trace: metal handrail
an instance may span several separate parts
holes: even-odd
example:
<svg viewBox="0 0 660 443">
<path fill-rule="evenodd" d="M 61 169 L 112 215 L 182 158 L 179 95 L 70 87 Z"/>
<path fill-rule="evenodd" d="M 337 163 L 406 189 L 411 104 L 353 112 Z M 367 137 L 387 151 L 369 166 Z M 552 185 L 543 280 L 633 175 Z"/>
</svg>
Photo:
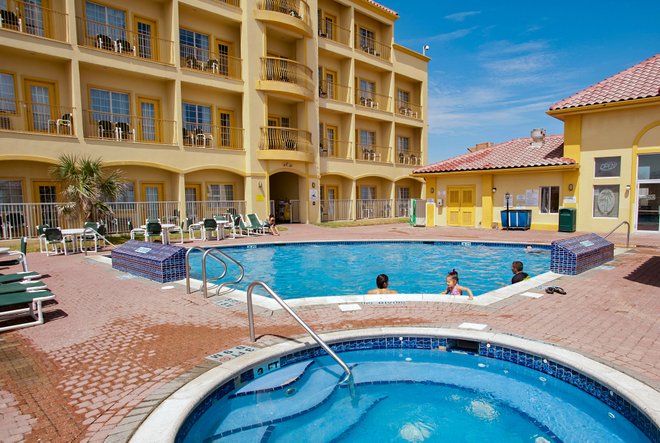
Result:
<svg viewBox="0 0 660 443">
<path fill-rule="evenodd" d="M 340 382 L 343 383 L 348 380 L 351 385 L 353 380 L 351 370 L 342 359 L 341 360 L 316 333 L 266 284 L 261 281 L 255 281 L 247 288 L 247 294 L 248 314 L 250 341 L 255 342 L 255 337 L 254 318 L 252 296 L 253 291 L 256 286 L 262 286 L 276 302 L 300 324 L 321 347 L 339 364 L 346 373 L 345 378 Z"/>
<path fill-rule="evenodd" d="M 185 259 L 186 277 L 186 290 L 188 294 L 192 293 L 190 286 L 190 272 L 189 255 L 191 251 L 196 250 L 204 253 L 208 250 L 199 246 L 195 246 L 187 250 Z M 200 291 L 203 292 L 205 298 L 209 297 L 208 296 L 208 292 L 206 275 L 205 256 L 203 254 L 202 265 L 202 286 L 200 287 Z M 222 278 L 226 275 L 227 269 L 226 263 L 222 260 L 218 260 L 221 262 L 224 268 L 223 273 L 219 276 L 213 279 L 214 280 Z M 217 260 L 217 257 L 213 257 Z"/>
<path fill-rule="evenodd" d="M 612 234 L 620 227 L 625 224 L 626 226 L 627 224 L 627 233 L 626 248 L 628 248 L 630 243 L 630 236 L 631 226 L 629 222 L 627 221 L 623 221 L 620 223 L 607 234 L 602 238 L 606 238 L 608 237 Z"/>
<path fill-rule="evenodd" d="M 244 268 L 241 263 L 217 248 L 212 248 L 205 252 L 202 258 L 203 274 L 204 276 L 205 264 L 205 258 L 209 255 L 218 261 L 222 262 L 225 268 L 222 276 L 213 280 L 217 280 L 225 276 L 227 271 L 227 264 L 224 262 L 223 257 L 227 259 L 231 262 L 238 266 L 240 270 L 240 276 L 236 280 L 232 281 L 224 282 L 217 286 L 215 296 L 220 295 L 220 291 L 227 285 L 232 284 L 236 284 L 241 282 L 245 274 Z M 213 254 L 218 253 L 222 256 L 220 257 Z M 205 294 L 206 298 L 209 296 Z"/>
</svg>

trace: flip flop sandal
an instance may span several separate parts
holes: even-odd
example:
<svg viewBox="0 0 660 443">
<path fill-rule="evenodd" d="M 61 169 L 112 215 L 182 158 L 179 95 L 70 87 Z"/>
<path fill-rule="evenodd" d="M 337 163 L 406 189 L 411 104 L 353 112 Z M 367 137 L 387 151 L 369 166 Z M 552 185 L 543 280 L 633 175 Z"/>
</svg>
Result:
<svg viewBox="0 0 660 443">
<path fill-rule="evenodd" d="M 544 289 L 547 294 L 553 294 L 555 292 L 555 288 L 553 287 L 548 287 Z"/>
<path fill-rule="evenodd" d="M 566 295 L 566 291 L 563 288 L 559 287 L 553 287 L 553 291 L 556 293 L 563 295 Z"/>
</svg>

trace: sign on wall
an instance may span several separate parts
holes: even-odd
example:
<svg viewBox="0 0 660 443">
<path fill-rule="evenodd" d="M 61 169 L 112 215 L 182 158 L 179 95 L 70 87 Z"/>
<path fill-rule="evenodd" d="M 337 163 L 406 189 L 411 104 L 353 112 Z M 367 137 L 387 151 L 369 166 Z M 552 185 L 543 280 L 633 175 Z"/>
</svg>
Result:
<svg viewBox="0 0 660 443">
<path fill-rule="evenodd" d="M 620 177 L 621 159 L 620 155 L 615 157 L 605 157 L 595 158 L 595 177 Z"/>
</svg>

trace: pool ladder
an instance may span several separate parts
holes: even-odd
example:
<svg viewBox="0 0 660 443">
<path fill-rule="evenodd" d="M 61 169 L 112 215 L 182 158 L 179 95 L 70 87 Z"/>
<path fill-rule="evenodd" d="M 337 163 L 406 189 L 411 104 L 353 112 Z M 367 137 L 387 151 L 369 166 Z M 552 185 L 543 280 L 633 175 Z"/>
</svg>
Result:
<svg viewBox="0 0 660 443">
<path fill-rule="evenodd" d="M 186 290 L 188 294 L 192 293 L 190 281 L 190 265 L 189 256 L 192 251 L 199 251 L 203 253 L 202 258 L 201 270 L 202 274 L 201 278 L 202 282 L 200 289 L 205 298 L 210 297 L 208 283 L 211 281 L 216 281 L 225 277 L 228 269 L 227 265 L 227 261 L 233 263 L 239 267 L 240 271 L 240 275 L 236 280 L 224 282 L 218 285 L 215 289 L 215 295 L 222 295 L 221 292 L 227 285 L 235 284 L 241 282 L 245 274 L 243 265 L 223 252 L 218 247 L 206 248 L 196 246 L 187 250 L 185 258 L 186 280 Z M 223 270 L 220 276 L 211 278 L 207 278 L 206 264 L 208 256 L 223 265 Z M 232 288 L 227 288 L 223 294 L 231 292 Z"/>
<path fill-rule="evenodd" d="M 352 396 L 354 393 L 354 387 L 353 378 L 351 370 L 348 366 L 302 319 L 290 308 L 286 302 L 282 299 L 265 283 L 261 281 L 255 281 L 247 288 L 247 296 L 248 314 L 250 341 L 256 342 L 254 323 L 254 318 L 252 294 L 256 286 L 260 286 L 265 289 L 268 293 L 287 313 L 291 315 L 296 322 L 300 324 L 317 343 L 342 367 L 346 374 L 339 384 L 347 383 L 348 381 Z"/>
</svg>

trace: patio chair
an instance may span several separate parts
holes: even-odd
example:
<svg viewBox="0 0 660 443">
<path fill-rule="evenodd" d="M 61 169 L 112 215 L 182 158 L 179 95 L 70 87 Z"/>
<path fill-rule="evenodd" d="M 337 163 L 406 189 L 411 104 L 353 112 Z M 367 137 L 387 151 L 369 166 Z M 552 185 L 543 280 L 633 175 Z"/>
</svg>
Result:
<svg viewBox="0 0 660 443">
<path fill-rule="evenodd" d="M 235 240 L 236 236 L 241 236 L 239 231 L 237 234 L 236 226 L 237 228 L 237 224 L 236 224 L 234 215 L 229 212 L 225 215 L 225 217 L 228 223 L 224 223 L 224 229 L 226 229 L 228 234 L 230 234 L 233 236 L 231 238 Z"/>
<path fill-rule="evenodd" d="M 242 234 L 244 231 L 249 238 L 250 234 L 255 234 L 254 227 L 253 229 L 252 225 L 248 225 L 244 222 L 243 217 L 240 215 L 236 217 L 239 222 L 238 226 Z"/>
<path fill-rule="evenodd" d="M 127 224 L 129 229 L 130 235 L 131 240 L 135 240 L 137 236 L 141 236 L 145 241 L 146 239 L 146 231 L 145 229 L 140 227 L 136 228 L 133 225 L 132 220 L 128 220 Z"/>
<path fill-rule="evenodd" d="M 67 243 L 71 242 L 71 240 L 64 237 L 61 230 L 58 228 L 49 228 L 45 230 L 46 244 L 46 252 L 47 256 L 51 256 L 49 247 L 52 246 L 54 254 L 64 253 L 64 255 L 67 255 Z M 62 252 L 58 252 L 58 250 L 61 246 Z"/>
<path fill-rule="evenodd" d="M 84 226 L 85 232 L 79 237 L 80 247 L 81 251 L 91 242 L 93 242 L 94 252 L 98 252 L 98 249 L 101 245 L 105 247 L 105 241 L 102 237 L 106 234 L 105 226 L 98 222 L 85 222 L 83 228 Z"/>
<path fill-rule="evenodd" d="M 119 53 L 129 54 L 135 56 L 136 54 L 136 50 L 135 46 L 130 43 L 130 42 L 124 39 L 119 39 L 115 41 L 116 49 L 116 51 Z"/>
<path fill-rule="evenodd" d="M 211 218 L 205 218 L 203 221 L 203 228 L 202 235 L 204 240 L 208 240 L 209 233 L 215 232 L 216 240 L 220 240 L 221 235 L 220 232 L 220 228 L 218 224 L 215 219 Z"/>
<path fill-rule="evenodd" d="M 96 37 L 95 45 L 96 47 L 101 49 L 113 51 L 114 49 L 114 43 L 112 39 L 108 36 L 103 34 L 98 34 Z"/>
<path fill-rule="evenodd" d="M 0 286 L 0 297 L 5 294 L 19 292 L 25 292 L 41 290 L 46 290 L 47 288 L 46 284 L 40 281 L 33 282 L 29 281 L 23 281 L 21 282 L 17 282 L 2 284 Z"/>
<path fill-rule="evenodd" d="M 99 138 L 104 139 L 110 139 L 115 138 L 115 133 L 113 125 L 111 121 L 105 120 L 98 120 L 98 134 Z"/>
<path fill-rule="evenodd" d="M 161 219 L 159 218 L 147 218 L 145 222 L 146 224 L 151 223 L 161 223 Z"/>
<path fill-rule="evenodd" d="M 43 224 L 41 225 L 37 225 L 36 228 L 38 236 L 40 251 L 40 253 L 45 253 L 45 230 L 51 227 L 47 224 Z"/>
<path fill-rule="evenodd" d="M 6 284 L 24 281 L 30 281 L 34 279 L 38 279 L 42 277 L 39 273 L 31 271 L 32 272 L 22 272 L 14 273 L 10 274 L 0 275 L 0 284 Z"/>
<path fill-rule="evenodd" d="M 200 233 L 199 240 L 203 239 L 202 226 L 202 224 L 196 223 L 194 223 L 193 218 L 189 217 L 186 220 L 187 228 L 189 236 L 189 239 L 192 241 L 196 240 L 196 237 L 195 232 L 199 232 Z"/>
<path fill-rule="evenodd" d="M 130 128 L 130 124 L 126 122 L 116 122 L 115 125 L 116 136 L 117 140 L 131 140 L 134 142 L 136 141 L 136 137 L 135 130 Z"/>
<path fill-rule="evenodd" d="M 145 240 L 148 241 L 152 237 L 160 237 L 162 244 L 166 244 L 166 232 L 162 229 L 162 225 L 158 222 L 147 222 L 146 227 Z"/>
<path fill-rule="evenodd" d="M 53 119 L 49 119 L 48 123 L 49 127 L 49 133 L 51 128 L 55 128 L 55 133 L 60 134 L 63 127 L 64 129 L 64 134 L 71 135 L 72 133 L 71 126 L 72 128 L 72 114 L 68 113 L 67 114 L 63 114 L 61 118 Z"/>
<path fill-rule="evenodd" d="M 266 233 L 265 230 L 266 226 L 264 224 L 258 217 L 255 213 L 250 213 L 252 214 L 247 214 L 248 220 L 250 222 L 250 226 L 254 229 L 255 233 L 258 234 L 264 235 Z"/>
<path fill-rule="evenodd" d="M 171 241 L 171 235 L 174 234 L 179 234 L 180 236 L 180 240 L 179 244 L 183 244 L 184 242 L 184 222 L 182 222 L 180 226 L 175 226 L 168 229 L 168 238 L 169 236 Z"/>
<path fill-rule="evenodd" d="M 21 264 L 24 272 L 28 271 L 26 254 L 27 252 L 27 237 L 22 237 L 20 243 L 20 251 L 9 251 L 8 253 L 0 254 L 0 258 L 7 259 L 7 260 L 0 261 L 0 266 L 10 266 L 14 265 Z"/>
<path fill-rule="evenodd" d="M 27 304 L 30 306 L 21 308 L 4 311 L 0 311 L 0 320 L 3 321 L 27 315 L 31 316 L 35 320 L 30 322 L 16 324 L 0 327 L 0 332 L 27 327 L 36 325 L 43 324 L 42 302 L 55 299 L 55 295 L 49 291 L 24 291 L 4 294 L 0 298 L 0 308 L 5 308 L 14 305 L 22 305 Z"/>
<path fill-rule="evenodd" d="M 18 16 L 13 12 L 8 10 L 0 10 L 0 27 L 20 31 L 22 26 L 21 21 Z"/>
</svg>

